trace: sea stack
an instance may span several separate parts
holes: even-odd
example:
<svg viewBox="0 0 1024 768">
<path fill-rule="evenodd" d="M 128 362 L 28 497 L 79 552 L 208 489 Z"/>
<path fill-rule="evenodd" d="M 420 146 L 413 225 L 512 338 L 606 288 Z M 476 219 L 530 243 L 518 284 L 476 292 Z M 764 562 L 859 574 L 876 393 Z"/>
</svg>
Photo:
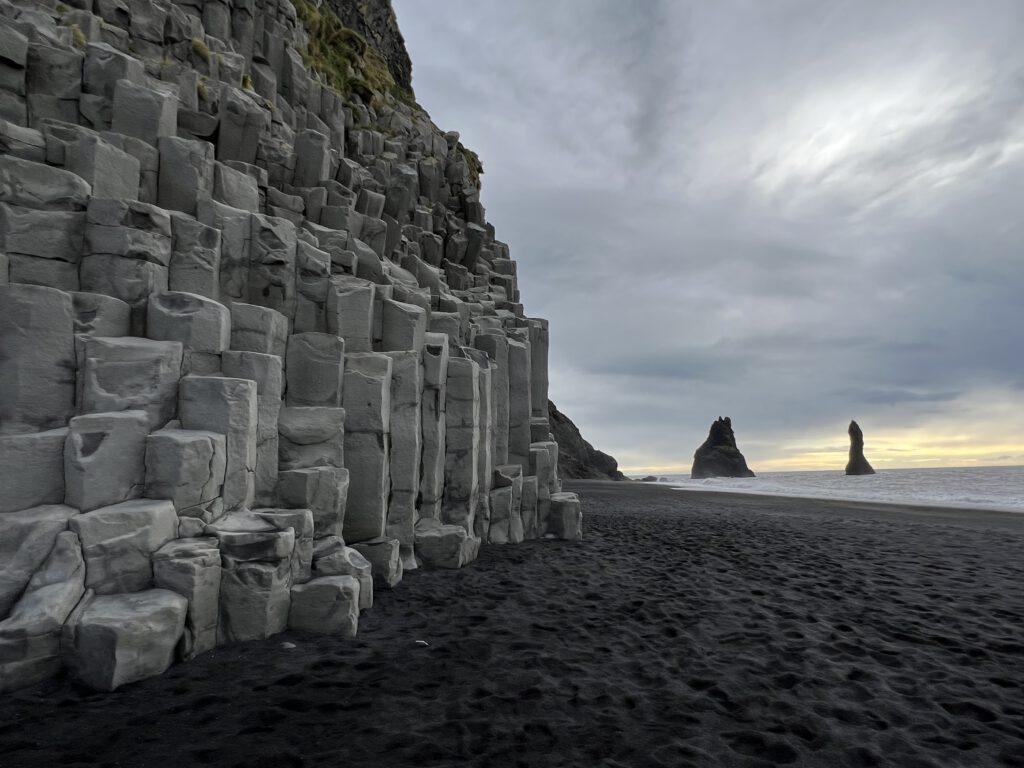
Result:
<svg viewBox="0 0 1024 768">
<path fill-rule="evenodd" d="M 850 438 L 849 460 L 845 471 L 846 475 L 868 475 L 875 474 L 875 471 L 867 460 L 864 455 L 864 442 L 863 433 L 857 422 L 852 420 L 849 426 L 848 431 Z"/>
<path fill-rule="evenodd" d="M 711 426 L 708 438 L 696 451 L 691 472 L 692 479 L 701 479 L 713 477 L 754 477 L 755 475 L 747 466 L 745 459 L 737 447 L 730 417 L 719 417 Z"/>
</svg>

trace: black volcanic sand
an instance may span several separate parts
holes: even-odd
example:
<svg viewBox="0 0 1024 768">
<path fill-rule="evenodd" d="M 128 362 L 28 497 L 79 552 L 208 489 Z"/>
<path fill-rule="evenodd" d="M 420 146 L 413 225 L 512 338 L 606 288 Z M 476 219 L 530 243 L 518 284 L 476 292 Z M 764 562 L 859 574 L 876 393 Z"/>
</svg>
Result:
<svg viewBox="0 0 1024 768">
<path fill-rule="evenodd" d="M 586 541 L 581 545 L 545 542 L 486 548 L 477 564 L 461 573 L 416 571 L 362 617 L 358 640 L 346 641 L 291 633 L 262 642 L 216 650 L 163 676 L 108 694 L 92 694 L 61 680 L 5 697 L 0 705 L 0 766 L 56 766 L 513 766 L 1024 766 L 1024 516 L 680 492 L 658 487 L 595 482 L 575 485 L 585 495 Z"/>
</svg>

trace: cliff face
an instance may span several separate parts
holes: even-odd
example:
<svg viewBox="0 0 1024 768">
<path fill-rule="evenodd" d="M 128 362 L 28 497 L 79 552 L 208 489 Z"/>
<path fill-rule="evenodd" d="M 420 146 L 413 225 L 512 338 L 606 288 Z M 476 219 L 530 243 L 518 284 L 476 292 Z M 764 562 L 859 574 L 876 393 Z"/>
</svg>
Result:
<svg viewBox="0 0 1024 768">
<path fill-rule="evenodd" d="M 354 2 L 347 0 L 329 0 L 328 5 L 338 15 L 344 26 L 355 31 L 368 41 L 384 59 L 393 78 L 398 86 L 411 94 L 413 90 L 412 85 L 412 63 L 405 47 L 404 39 L 399 29 L 395 14 L 389 0 L 361 0 Z"/>
<path fill-rule="evenodd" d="M 559 469 L 564 477 L 575 479 L 599 479 L 628 480 L 618 469 L 617 461 L 611 456 L 596 449 L 584 439 L 575 424 L 565 415 L 559 411 L 553 402 L 548 400 L 548 418 L 553 435 L 559 446 Z"/>
<path fill-rule="evenodd" d="M 373 601 L 374 584 L 395 587 L 410 567 L 460 568 L 474 560 L 481 545 L 581 536 L 580 501 L 560 488 L 557 445 L 547 420 L 547 321 L 526 316 L 509 247 L 497 238 L 479 198 L 480 161 L 413 101 L 408 56 L 388 2 L 346 0 L 76 1 L 0 0 L 0 692 L 42 680 L 65 668 L 86 685 L 107 690 L 157 673 L 221 644 L 269 636 L 288 627 L 350 636 Z"/>
</svg>

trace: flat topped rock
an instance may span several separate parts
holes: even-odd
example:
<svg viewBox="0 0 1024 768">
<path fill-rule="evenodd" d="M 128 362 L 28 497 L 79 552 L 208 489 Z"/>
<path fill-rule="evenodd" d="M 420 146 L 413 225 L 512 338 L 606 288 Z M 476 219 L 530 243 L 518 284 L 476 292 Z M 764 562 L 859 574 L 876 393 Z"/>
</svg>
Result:
<svg viewBox="0 0 1024 768">
<path fill-rule="evenodd" d="M 691 475 L 692 479 L 701 479 L 713 477 L 754 477 L 755 475 L 747 466 L 745 459 L 737 446 L 730 417 L 719 417 L 712 425 L 707 439 L 695 452 Z"/>
<path fill-rule="evenodd" d="M 857 422 L 852 420 L 849 425 L 848 432 L 850 439 L 849 459 L 845 471 L 845 475 L 868 475 L 875 474 L 875 471 L 864 455 L 864 440 L 863 433 Z"/>
</svg>

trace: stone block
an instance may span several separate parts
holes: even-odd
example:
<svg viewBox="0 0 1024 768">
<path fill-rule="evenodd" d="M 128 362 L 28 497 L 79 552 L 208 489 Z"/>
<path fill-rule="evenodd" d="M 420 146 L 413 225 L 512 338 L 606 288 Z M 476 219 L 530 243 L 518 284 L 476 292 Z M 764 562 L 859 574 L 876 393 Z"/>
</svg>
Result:
<svg viewBox="0 0 1024 768">
<path fill-rule="evenodd" d="M 48 287 L 14 284 L 0 285 L 0 348 L 3 362 L 0 366 L 0 433 L 31 432 L 64 426 L 74 411 L 75 368 L 73 303 L 69 294 Z"/>
<path fill-rule="evenodd" d="M 256 352 L 228 350 L 222 354 L 222 370 L 225 376 L 256 381 L 257 388 L 257 449 L 255 475 L 255 489 L 257 502 L 261 504 L 271 504 L 277 484 L 279 453 L 279 432 L 278 421 L 281 408 L 284 383 L 282 359 L 278 356 Z"/>
<path fill-rule="evenodd" d="M 100 337 L 116 337 L 127 336 L 130 331 L 130 307 L 126 302 L 104 294 L 84 292 L 75 292 L 71 294 L 74 314 L 74 333 Z"/>
<path fill-rule="evenodd" d="M 286 402 L 289 406 L 340 407 L 343 402 L 343 387 L 345 379 L 345 343 L 341 337 L 332 334 L 308 332 L 294 334 L 288 338 L 286 370 L 287 376 Z"/>
<path fill-rule="evenodd" d="M 71 172 L 7 155 L 0 155 L 0 202 L 43 210 L 84 210 L 91 194 L 91 187 L 85 180 Z"/>
<path fill-rule="evenodd" d="M 537 477 L 533 476 L 523 477 L 521 505 L 521 516 L 524 539 L 529 540 L 540 538 L 541 529 L 538 511 L 539 494 Z"/>
<path fill-rule="evenodd" d="M 258 416 L 256 383 L 250 380 L 215 376 L 187 376 L 181 379 L 179 391 L 179 417 L 183 428 L 189 430 L 207 430 L 225 435 L 226 466 L 222 497 L 227 510 L 251 507 L 255 498 L 255 474 Z"/>
<path fill-rule="evenodd" d="M 278 422 L 280 471 L 285 471 L 323 466 L 344 467 L 346 446 L 345 433 L 346 410 L 341 408 L 311 407 L 282 407 Z"/>
<path fill-rule="evenodd" d="M 286 351 L 288 335 L 288 319 L 276 310 L 266 307 L 236 302 L 232 302 L 230 309 L 231 313 L 232 329 L 230 346 L 232 350 L 249 351 L 269 354 L 284 358 Z"/>
<path fill-rule="evenodd" d="M 250 303 L 275 309 L 290 319 L 294 318 L 296 301 L 295 287 L 296 232 L 294 223 L 282 218 L 252 213 L 249 253 L 248 298 Z"/>
<path fill-rule="evenodd" d="M 359 552 L 370 564 L 376 588 L 394 589 L 403 577 L 403 564 L 400 552 L 400 544 L 398 540 L 385 537 L 379 537 L 352 544 L 352 548 Z"/>
<path fill-rule="evenodd" d="M 423 348 L 427 324 L 427 312 L 419 306 L 385 299 L 382 306 L 382 337 L 381 350 L 386 351 L 412 350 L 419 353 Z"/>
<path fill-rule="evenodd" d="M 306 242 L 299 241 L 297 245 L 296 258 L 296 312 L 294 320 L 294 331 L 298 333 L 310 331 L 324 332 L 327 327 L 327 299 L 330 286 L 331 264 L 330 254 Z"/>
<path fill-rule="evenodd" d="M 171 291 L 193 293 L 212 299 L 219 299 L 220 255 L 221 231 L 204 224 L 185 214 L 175 211 L 171 214 L 172 234 L 172 248 L 169 266 L 168 287 Z"/>
<path fill-rule="evenodd" d="M 65 503 L 84 512 L 117 504 L 142 495 L 145 479 L 145 446 L 150 427 L 147 412 L 138 410 L 86 414 L 70 419 L 68 436 L 64 444 Z"/>
<path fill-rule="evenodd" d="M 231 207 L 213 200 L 198 200 L 196 218 L 204 224 L 213 228 L 220 232 L 219 283 L 218 299 L 225 303 L 232 301 L 248 301 L 249 292 L 250 250 L 252 233 L 251 212 Z"/>
<path fill-rule="evenodd" d="M 168 286 L 168 268 L 148 261 L 105 254 L 90 254 L 83 258 L 80 270 L 80 286 L 83 291 L 102 293 L 121 299 L 130 305 L 131 331 L 135 336 L 145 336 L 146 311 L 149 298 L 152 294 L 166 291 Z"/>
<path fill-rule="evenodd" d="M 383 536 L 387 520 L 389 481 L 389 437 L 387 433 L 367 432 L 350 433 L 346 430 L 345 438 L 346 464 L 350 472 L 350 486 L 343 531 L 345 540 L 350 543 L 358 542 Z"/>
<path fill-rule="evenodd" d="M 297 133 L 295 140 L 295 154 L 296 154 L 293 185 L 300 187 L 311 187 L 318 186 L 321 181 L 329 178 L 331 166 L 330 141 L 327 136 L 314 130 L 306 129 Z"/>
<path fill-rule="evenodd" d="M 464 526 L 444 524 L 434 518 L 424 518 L 417 522 L 415 546 L 417 556 L 425 566 L 435 568 L 456 569 L 464 567 L 475 560 L 479 551 L 480 541 L 468 533 Z"/>
<path fill-rule="evenodd" d="M 85 565 L 76 534 L 64 530 L 57 535 L 45 561 L 33 575 L 7 618 L 0 622 L 0 692 L 5 692 L 37 683 L 57 674 L 61 666 L 60 643 L 62 626 L 84 593 Z"/>
<path fill-rule="evenodd" d="M 353 353 L 346 356 L 345 362 L 343 400 L 347 415 L 346 428 L 347 433 L 362 432 L 387 433 L 390 429 L 391 397 L 393 362 L 388 355 L 377 353 Z"/>
<path fill-rule="evenodd" d="M 65 664 L 75 679 L 96 690 L 111 691 L 125 684 L 162 674 L 173 662 L 175 649 L 183 632 L 188 612 L 188 601 L 182 595 L 163 589 L 153 589 L 133 594 L 100 595 L 89 599 L 76 610 L 66 629 L 62 646 Z"/>
<path fill-rule="evenodd" d="M 187 351 L 194 353 L 220 354 L 229 347 L 231 339 L 231 315 L 228 308 L 216 301 L 197 294 L 170 291 L 152 296 L 148 302 L 147 333 L 152 339 L 180 342 Z"/>
<path fill-rule="evenodd" d="M 88 254 L 104 254 L 148 262 L 161 267 L 168 267 L 172 251 L 172 237 L 171 218 L 167 211 L 152 205 L 133 200 L 94 197 L 89 204 L 87 213 L 85 237 Z"/>
<path fill-rule="evenodd" d="M 373 347 L 373 325 L 375 294 L 375 286 L 368 281 L 349 277 L 337 277 L 330 281 L 327 297 L 326 322 L 328 331 L 344 338 L 348 352 L 371 352 Z"/>
<path fill-rule="evenodd" d="M 177 130 L 177 98 L 170 90 L 153 88 L 135 83 L 126 79 L 120 79 L 114 87 L 112 118 L 112 131 L 137 138 L 157 147 L 160 137 L 174 137 Z"/>
<path fill-rule="evenodd" d="M 165 428 L 148 435 L 145 440 L 145 497 L 170 500 L 178 512 L 213 500 L 221 496 L 226 466 L 226 441 L 224 435 L 206 430 L 188 430 Z"/>
<path fill-rule="evenodd" d="M 160 156 L 160 167 L 158 183 L 158 202 L 161 207 L 196 216 L 198 200 L 212 197 L 213 188 L 214 146 L 208 142 L 170 136 L 162 136 L 157 140 Z"/>
<path fill-rule="evenodd" d="M 78 510 L 61 505 L 45 505 L 19 511 L 0 514 L 0 616 L 8 616 L 34 575 L 44 563 L 53 548 L 58 536 L 68 528 L 68 521 L 78 514 Z"/>
<path fill-rule="evenodd" d="M 525 471 L 529 466 L 530 447 L 531 389 L 531 352 L 528 344 L 517 340 L 509 339 L 509 462 L 522 465 Z"/>
<path fill-rule="evenodd" d="M 372 569 L 370 563 L 357 550 L 346 546 L 340 536 L 329 536 L 315 541 L 313 565 L 313 573 L 315 577 L 343 575 L 355 577 L 360 586 L 359 603 L 360 611 L 372 607 L 374 594 Z"/>
<path fill-rule="evenodd" d="M 135 499 L 72 517 L 68 525 L 79 537 L 87 566 L 86 587 L 100 594 L 111 594 L 144 590 L 151 587 L 153 574 L 151 560 L 152 554 L 169 541 L 177 537 L 178 520 L 172 502 L 164 500 Z"/>
<path fill-rule="evenodd" d="M 445 417 L 447 373 L 449 358 L 447 337 L 427 333 L 421 360 L 423 368 L 423 388 L 421 406 L 421 425 L 422 449 L 419 503 L 419 515 L 424 517 L 439 518 L 444 482 L 446 431 L 446 421 Z"/>
<path fill-rule="evenodd" d="M 216 162 L 214 172 L 214 199 L 234 208 L 256 213 L 259 208 L 259 189 L 256 179 L 248 174 L 228 166 L 221 162 Z"/>
<path fill-rule="evenodd" d="M 495 365 L 492 374 L 492 429 L 494 440 L 492 451 L 492 459 L 495 466 L 508 463 L 509 439 L 509 379 L 508 356 L 508 339 L 502 331 L 485 331 L 476 335 L 473 343 L 476 348 L 486 352 Z"/>
<path fill-rule="evenodd" d="M 277 493 L 280 503 L 287 507 L 309 509 L 313 515 L 315 538 L 342 535 L 349 485 L 349 473 L 347 469 L 328 466 L 321 466 L 281 472 L 278 477 Z"/>
<path fill-rule="evenodd" d="M 288 624 L 291 629 L 322 634 L 340 635 L 344 637 L 354 637 L 358 629 L 360 584 L 354 577 L 345 575 L 319 577 L 309 582 L 292 587 Z"/>
<path fill-rule="evenodd" d="M 559 492 L 550 495 L 550 513 L 547 526 L 547 535 L 560 539 L 577 541 L 582 540 L 582 514 L 580 502 L 576 494 Z"/>
<path fill-rule="evenodd" d="M 0 487 L 0 513 L 13 512 L 50 504 L 61 504 L 64 498 L 63 451 L 68 429 L 63 428 L 41 432 L 0 435 L 0 478 L 4 479 Z"/>
<path fill-rule="evenodd" d="M 239 88 L 225 87 L 221 91 L 219 105 L 219 118 L 220 130 L 217 148 L 217 159 L 221 161 L 239 161 L 251 164 L 255 163 L 261 136 L 270 126 L 270 115 L 253 98 Z"/>
<path fill-rule="evenodd" d="M 157 341 L 128 337 L 117 338 L 81 337 L 79 356 L 80 411 L 84 413 L 98 413 L 119 410 L 144 410 L 149 416 L 149 425 L 154 428 L 162 427 L 177 414 L 178 383 L 182 361 L 182 348 L 179 342 Z"/>
<path fill-rule="evenodd" d="M 157 587 L 179 594 L 187 600 L 188 605 L 183 631 L 177 654 L 184 660 L 190 660 L 216 646 L 219 615 L 219 600 L 221 580 L 221 557 L 216 538 L 184 538 L 169 542 L 153 555 L 154 582 Z"/>
<path fill-rule="evenodd" d="M 442 520 L 446 523 L 460 525 L 473 535 L 478 501 L 479 488 L 478 467 L 476 458 L 479 447 L 479 367 L 473 360 L 452 357 L 449 361 L 446 394 L 445 484 L 442 507 Z"/>
<path fill-rule="evenodd" d="M 84 246 L 85 224 L 85 214 L 78 211 L 48 211 L 0 203 L 0 248 L 8 253 L 63 262 L 68 264 L 77 265 L 80 261 Z"/>
</svg>

